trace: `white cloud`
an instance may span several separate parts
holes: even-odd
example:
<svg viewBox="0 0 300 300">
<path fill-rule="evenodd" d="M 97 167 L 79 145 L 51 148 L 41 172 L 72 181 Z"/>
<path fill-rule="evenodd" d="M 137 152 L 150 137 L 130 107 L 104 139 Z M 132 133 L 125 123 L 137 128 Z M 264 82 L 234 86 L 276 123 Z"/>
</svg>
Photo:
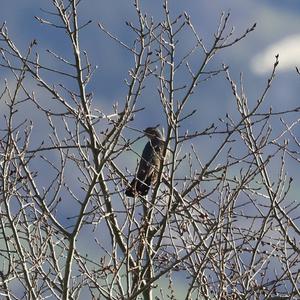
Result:
<svg viewBox="0 0 300 300">
<path fill-rule="evenodd" d="M 252 71 L 256 74 L 262 75 L 270 71 L 273 67 L 275 59 L 275 55 L 279 53 L 279 64 L 278 69 L 281 71 L 287 71 L 294 70 L 296 66 L 300 66 L 300 35 L 291 35 L 271 45 L 260 53 L 253 57 L 250 63 Z"/>
</svg>

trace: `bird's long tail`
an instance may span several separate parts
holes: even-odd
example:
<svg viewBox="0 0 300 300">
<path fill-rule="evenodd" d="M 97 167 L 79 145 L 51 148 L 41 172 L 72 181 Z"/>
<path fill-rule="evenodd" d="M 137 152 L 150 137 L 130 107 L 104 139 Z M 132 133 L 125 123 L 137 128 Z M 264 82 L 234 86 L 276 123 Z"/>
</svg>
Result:
<svg viewBox="0 0 300 300">
<path fill-rule="evenodd" d="M 127 188 L 125 192 L 125 195 L 129 197 L 143 196 L 147 195 L 148 192 L 150 188 L 151 180 L 151 176 L 150 176 L 144 181 L 142 181 L 136 178 L 133 179 L 131 183 Z"/>
</svg>

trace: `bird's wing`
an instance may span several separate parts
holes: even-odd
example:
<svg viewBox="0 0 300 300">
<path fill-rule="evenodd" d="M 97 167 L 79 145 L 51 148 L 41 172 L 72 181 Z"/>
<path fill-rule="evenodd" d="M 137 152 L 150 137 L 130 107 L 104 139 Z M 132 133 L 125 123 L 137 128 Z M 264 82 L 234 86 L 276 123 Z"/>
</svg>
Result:
<svg viewBox="0 0 300 300">
<path fill-rule="evenodd" d="M 153 147 L 152 147 L 150 142 L 148 142 L 145 147 L 142 154 L 138 170 L 137 174 L 137 178 L 142 181 L 144 181 L 152 174 L 154 169 L 153 162 L 153 158 L 155 154 Z"/>
<path fill-rule="evenodd" d="M 163 142 L 157 142 L 149 141 L 146 145 L 143 151 L 138 170 L 137 174 L 137 178 L 142 181 L 146 181 L 149 176 L 152 176 L 153 172 L 158 170 L 160 163 L 162 159 L 161 158 Z"/>
</svg>

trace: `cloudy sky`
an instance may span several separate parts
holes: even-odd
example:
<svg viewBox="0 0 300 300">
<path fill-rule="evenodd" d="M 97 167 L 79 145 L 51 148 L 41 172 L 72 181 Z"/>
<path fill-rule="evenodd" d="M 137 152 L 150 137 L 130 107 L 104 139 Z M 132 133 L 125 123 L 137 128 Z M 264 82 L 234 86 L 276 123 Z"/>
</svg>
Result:
<svg viewBox="0 0 300 300">
<path fill-rule="evenodd" d="M 239 80 L 239 74 L 243 72 L 245 89 L 250 105 L 256 102 L 265 86 L 267 78 L 274 62 L 274 56 L 278 53 L 280 62 L 277 75 L 267 100 L 267 106 L 272 106 L 274 110 L 283 110 L 289 107 L 299 106 L 299 96 L 300 76 L 296 74 L 295 66 L 300 66 L 300 1 L 296 0 L 275 1 L 271 0 L 192 0 L 186 1 L 170 0 L 171 15 L 176 16 L 184 11 L 189 14 L 196 30 L 208 46 L 211 41 L 212 37 L 217 28 L 220 15 L 223 11 L 230 12 L 231 16 L 229 24 L 234 27 L 236 36 L 240 35 L 248 28 L 257 23 L 256 30 L 250 33 L 248 37 L 232 47 L 220 52 L 212 62 L 211 68 L 217 68 L 223 63 L 230 66 L 231 74 L 235 80 Z M 133 42 L 133 35 L 125 25 L 126 21 L 135 20 L 135 13 L 132 1 L 116 0 L 87 0 L 82 2 L 79 12 L 81 23 L 91 20 L 91 24 L 82 31 L 81 39 L 82 43 L 82 49 L 86 50 L 92 63 L 99 66 L 98 70 L 88 88 L 94 94 L 95 104 L 107 113 L 111 113 L 113 102 L 124 103 L 127 90 L 124 80 L 128 75 L 128 69 L 134 64 L 128 53 L 113 41 L 109 39 L 99 30 L 98 22 L 100 22 L 113 33 L 129 44 Z M 42 62 L 51 65 L 58 62 L 49 59 L 46 50 L 50 49 L 65 57 L 71 54 L 70 44 L 62 31 L 42 25 L 33 17 L 38 16 L 47 17 L 44 11 L 50 8 L 51 1 L 45 0 L 40 1 L 32 0 L 3 0 L 0 12 L 0 22 L 6 22 L 10 35 L 21 50 L 25 51 L 28 44 L 35 38 L 38 43 L 37 47 Z M 234 114 L 236 110 L 230 87 L 223 76 L 219 76 L 203 84 L 194 95 L 191 104 L 187 109 L 197 109 L 197 113 L 184 124 L 185 128 L 199 130 L 203 129 L 228 113 Z M 163 127 L 167 127 L 157 109 L 158 100 L 156 86 L 150 86 L 143 95 L 139 106 L 146 108 L 137 115 L 132 125 L 138 128 L 143 128 L 159 124 Z M 161 0 L 145 1 L 141 1 L 143 9 L 157 21 L 161 18 Z M 22 113 L 39 123 L 38 118 L 28 106 Z M 0 86 L 8 74 L 2 69 L 0 73 Z M 202 154 L 210 153 L 209 147 L 216 147 L 205 143 L 206 147 Z M 190 45 L 189 37 L 182 37 L 184 41 L 183 45 Z M 144 141 L 137 145 L 137 152 L 141 151 Z M 49 102 L 51 98 L 41 94 L 42 99 Z M 36 127 L 40 133 L 44 128 L 42 124 Z M 132 162 L 136 162 L 136 157 L 132 157 Z M 204 147 L 200 142 L 199 147 Z"/>
<path fill-rule="evenodd" d="M 257 22 L 256 30 L 245 39 L 233 47 L 219 54 L 213 62 L 213 66 L 219 66 L 223 63 L 229 65 L 233 76 L 237 80 L 241 71 L 244 75 L 244 81 L 249 103 L 254 103 L 260 95 L 266 83 L 266 79 L 273 65 L 275 55 L 279 54 L 280 62 L 276 79 L 268 97 L 269 104 L 276 110 L 283 110 L 288 107 L 299 106 L 299 98 L 300 76 L 296 74 L 295 67 L 300 65 L 300 0 L 294 0 L 191 0 L 185 1 L 175 0 L 170 0 L 171 12 L 174 16 L 185 10 L 190 16 L 195 28 L 207 44 L 218 26 L 218 19 L 222 11 L 231 13 L 230 25 L 234 26 L 237 36 Z M 105 112 L 109 113 L 113 102 L 117 101 L 121 103 L 126 95 L 126 88 L 124 81 L 128 74 L 128 69 L 132 65 L 132 61 L 127 52 L 101 33 L 97 25 L 99 20 L 116 35 L 130 43 L 133 37 L 125 25 L 126 21 L 135 19 L 132 1 L 116 0 L 87 0 L 82 2 L 80 14 L 82 22 L 92 20 L 91 24 L 86 28 L 82 35 L 82 44 L 89 54 L 93 64 L 100 66 L 89 87 L 90 91 L 94 93 L 95 101 Z M 50 0 L 1 0 L 0 22 L 6 22 L 10 34 L 19 48 L 25 51 L 27 45 L 35 38 L 38 43 L 38 49 L 44 62 L 51 63 L 46 54 L 46 49 L 51 49 L 65 57 L 70 53 L 70 49 L 63 33 L 38 23 L 34 16 L 46 17 L 42 9 L 49 9 Z M 197 125 L 197 129 L 203 129 L 220 117 L 233 110 L 234 105 L 230 89 L 223 77 L 209 81 L 199 90 L 192 105 L 198 109 L 197 115 L 186 126 Z M 144 101 L 140 104 L 146 108 L 136 118 L 134 126 L 142 128 L 160 123 L 163 128 L 166 124 L 161 124 L 161 116 L 157 113 L 155 104 L 157 100 L 154 92 L 148 91 L 144 96 Z M 159 19 L 161 11 L 161 0 L 145 0 L 141 2 L 146 12 Z M 7 75 L 5 71 L 0 69 L 0 84 Z M 31 115 L 28 107 L 25 113 Z"/>
<path fill-rule="evenodd" d="M 242 32 L 253 23 L 257 23 L 257 28 L 249 37 L 229 50 L 224 52 L 218 57 L 219 62 L 223 62 L 231 66 L 235 73 L 243 72 L 250 88 L 263 80 L 272 67 L 275 55 L 280 54 L 279 71 L 282 79 L 276 86 L 286 97 L 285 101 L 294 102 L 297 94 L 295 66 L 300 64 L 300 2 L 296 0 L 277 1 L 241 0 L 192 0 L 188 1 L 169 1 L 174 15 L 183 11 L 190 14 L 196 29 L 207 42 L 216 29 L 218 18 L 222 11 L 231 12 L 230 24 L 235 27 L 237 34 Z M 132 37 L 125 25 L 125 21 L 134 19 L 134 11 L 131 1 L 111 0 L 90 0 L 83 2 L 81 9 L 82 20 L 93 20 L 92 24 L 86 29 L 82 38 L 83 44 L 90 54 L 93 63 L 99 65 L 99 75 L 92 84 L 91 88 L 101 102 L 115 100 L 124 97 L 124 89 L 123 80 L 127 75 L 127 70 L 130 65 L 125 52 L 113 42 L 107 40 L 97 27 L 97 23 L 101 20 L 113 33 L 129 41 Z M 42 52 L 49 48 L 54 49 L 61 53 L 66 51 L 64 36 L 56 30 L 42 26 L 35 20 L 34 16 L 45 16 L 41 9 L 48 9 L 51 1 L 45 0 L 41 1 L 31 0 L 22 1 L 18 0 L 3 0 L 0 15 L 0 22 L 6 21 L 10 33 L 20 47 L 25 47 L 34 37 L 39 43 L 39 48 Z M 160 0 L 154 1 L 141 1 L 145 11 L 158 18 L 161 10 Z M 212 93 L 210 97 L 214 99 L 220 97 L 216 94 Z M 100 89 L 99 80 L 102 84 Z"/>
</svg>

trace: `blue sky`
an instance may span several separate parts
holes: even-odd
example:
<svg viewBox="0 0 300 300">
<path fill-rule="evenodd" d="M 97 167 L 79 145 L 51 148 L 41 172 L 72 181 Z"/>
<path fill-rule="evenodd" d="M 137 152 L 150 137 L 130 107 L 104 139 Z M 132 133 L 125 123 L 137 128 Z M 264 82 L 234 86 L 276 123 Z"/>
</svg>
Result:
<svg viewBox="0 0 300 300">
<path fill-rule="evenodd" d="M 298 106 L 298 101 L 300 77 L 295 73 L 295 65 L 300 66 L 300 2 L 296 0 L 281 1 L 239 0 L 200 0 L 180 1 L 170 1 L 171 12 L 174 16 L 184 10 L 190 15 L 196 29 L 203 38 L 205 42 L 209 44 L 212 35 L 217 27 L 218 19 L 222 11 L 231 12 L 230 26 L 234 26 L 237 35 L 243 32 L 254 23 L 258 23 L 256 29 L 245 39 L 236 45 L 218 54 L 212 64 L 212 68 L 223 63 L 229 65 L 234 78 L 238 80 L 240 71 L 244 74 L 245 87 L 249 102 L 255 103 L 265 85 L 268 74 L 273 63 L 275 54 L 279 53 L 280 62 L 276 79 L 268 97 L 269 105 L 278 110 L 293 106 Z M 135 20 L 134 8 L 131 1 L 111 0 L 90 0 L 82 2 L 80 13 L 82 22 L 92 20 L 91 24 L 82 33 L 82 49 L 87 50 L 92 63 L 100 66 L 88 89 L 95 94 L 95 104 L 102 108 L 105 112 L 110 113 L 112 103 L 116 102 L 123 103 L 126 95 L 126 88 L 124 81 L 132 64 L 132 59 L 127 52 L 105 36 L 99 29 L 97 25 L 100 21 L 115 34 L 130 44 L 134 37 L 125 25 L 126 20 Z M 46 17 L 41 9 L 49 9 L 51 1 L 15 0 L 3 0 L 0 15 L 0 22 L 6 21 L 9 32 L 19 48 L 24 51 L 31 40 L 36 39 L 38 43 L 38 50 L 44 63 L 54 64 L 46 53 L 46 49 L 51 49 L 66 57 L 71 53 L 69 45 L 63 32 L 39 24 L 34 16 Z M 206 128 L 209 123 L 225 115 L 234 111 L 234 103 L 230 89 L 223 76 L 219 76 L 201 86 L 195 95 L 195 99 L 191 103 L 191 108 L 196 107 L 198 111 L 191 123 L 186 123 L 187 128 L 196 120 L 199 128 Z M 161 116 L 156 111 L 157 93 L 154 85 L 154 90 L 149 90 L 144 94 L 140 106 L 146 108 L 136 118 L 134 126 L 139 127 L 145 127 L 160 123 L 162 127 L 167 126 L 161 120 Z M 161 10 L 161 0 L 141 1 L 145 11 L 154 16 L 156 20 L 160 18 Z M 6 75 L 5 71 L 1 69 L 0 78 L 4 79 Z"/>
<path fill-rule="evenodd" d="M 296 75 L 295 66 L 300 66 L 300 0 L 192 0 L 186 1 L 174 0 L 170 2 L 173 16 L 185 10 L 190 15 L 195 28 L 203 38 L 204 42 L 209 44 L 212 36 L 218 25 L 218 19 L 222 11 L 231 12 L 230 25 L 235 27 L 236 35 L 240 34 L 257 22 L 256 30 L 238 44 L 218 54 L 212 63 L 211 69 L 224 63 L 230 66 L 230 70 L 235 80 L 239 79 L 239 73 L 243 72 L 244 76 L 246 93 L 250 104 L 256 101 L 265 86 L 268 75 L 274 62 L 274 57 L 278 52 L 280 61 L 277 75 L 267 100 L 269 105 L 278 110 L 299 106 L 299 98 L 300 76 Z M 128 43 L 132 42 L 133 36 L 125 25 L 126 20 L 135 20 L 134 9 L 131 1 L 117 0 L 87 0 L 82 2 L 80 13 L 82 22 L 92 20 L 91 24 L 82 32 L 82 49 L 87 50 L 92 63 L 100 67 L 88 88 L 90 92 L 94 92 L 95 105 L 102 109 L 107 113 L 111 112 L 112 103 L 117 101 L 122 104 L 126 95 L 126 87 L 124 81 L 132 64 L 132 59 L 127 52 L 113 41 L 108 39 L 98 28 L 97 23 L 101 21 L 108 29 Z M 36 39 L 38 43 L 37 47 L 44 63 L 55 64 L 46 54 L 46 49 L 51 49 L 66 57 L 71 53 L 68 42 L 65 38 L 64 33 L 38 23 L 34 16 L 46 16 L 40 9 L 48 9 L 51 1 L 23 0 L 1 0 L 0 23 L 6 21 L 9 32 L 19 48 L 24 51 L 31 40 Z M 235 106 L 230 88 L 222 74 L 201 86 L 188 106 L 187 110 L 197 109 L 197 114 L 183 126 L 187 128 L 202 130 L 228 112 L 234 114 Z M 157 109 L 158 99 L 155 85 L 147 89 L 139 106 L 146 108 L 136 118 L 132 125 L 138 128 L 159 124 L 166 127 Z M 161 9 L 161 0 L 145 0 L 141 2 L 146 12 L 155 16 L 159 21 Z M 23 114 L 39 122 L 38 117 L 27 107 Z M 201 155 L 206 156 L 215 145 L 207 143 Z M 0 82 L 8 75 L 4 70 L 0 70 Z M 136 151 L 140 152 L 145 142 L 140 140 Z M 292 167 L 296 173 L 293 162 L 287 161 L 287 167 Z M 136 163 L 136 157 L 132 157 L 132 162 Z M 44 130 L 42 125 L 38 130 Z M 187 46 L 189 41 L 185 40 Z"/>
<path fill-rule="evenodd" d="M 294 66 L 300 63 L 300 37 L 299 33 L 300 23 L 300 2 L 295 0 L 284 1 L 234 0 L 219 1 L 203 0 L 193 0 L 189 1 L 169 1 L 174 15 L 183 10 L 190 14 L 196 29 L 208 41 L 216 28 L 219 15 L 223 11 L 231 11 L 231 25 L 235 27 L 237 33 L 241 33 L 249 26 L 256 22 L 258 27 L 249 37 L 228 51 L 223 52 L 219 59 L 232 66 L 236 72 L 244 72 L 253 80 L 260 79 L 267 74 L 272 65 L 274 54 L 279 53 L 280 57 L 279 71 L 294 75 Z M 125 52 L 114 43 L 108 40 L 98 29 L 97 25 L 98 21 L 103 22 L 112 32 L 128 41 L 132 38 L 125 24 L 126 20 L 134 19 L 134 12 L 131 1 L 117 1 L 89 0 L 82 3 L 81 9 L 82 21 L 91 19 L 93 23 L 84 31 L 82 39 L 84 48 L 88 50 L 94 64 L 99 65 L 99 78 L 104 81 L 103 88 L 95 91 L 100 99 L 105 98 L 116 99 L 124 95 L 124 87 L 121 82 L 125 78 L 129 63 Z M 42 26 L 34 19 L 34 15 L 45 16 L 40 9 L 48 9 L 51 1 L 15 0 L 3 0 L 0 15 L 0 22 L 6 21 L 11 35 L 20 47 L 24 47 L 35 37 L 38 41 L 41 52 L 48 48 L 55 48 L 62 53 L 66 51 L 67 47 L 61 47 L 64 43 L 64 36 L 56 30 Z M 160 0 L 153 1 L 141 1 L 145 11 L 159 18 Z M 105 71 L 105 77 L 100 73 Z M 98 86 L 97 82 L 93 83 Z"/>
<path fill-rule="evenodd" d="M 267 106 L 272 106 L 274 110 L 283 110 L 289 107 L 299 106 L 299 89 L 300 77 L 296 74 L 295 66 L 300 64 L 300 2 L 296 0 L 283 1 L 235 0 L 204 0 L 176 1 L 170 1 L 171 13 L 174 16 L 184 11 L 191 15 L 191 20 L 205 43 L 209 44 L 218 24 L 218 19 L 222 11 L 231 13 L 230 26 L 234 26 L 237 37 L 256 22 L 258 27 L 248 37 L 232 47 L 220 52 L 211 63 L 211 69 L 219 67 L 223 63 L 229 65 L 231 73 L 234 79 L 238 81 L 240 72 L 243 72 L 245 89 L 250 105 L 256 102 L 265 86 L 268 74 L 273 64 L 275 54 L 279 53 L 280 62 L 276 78 L 267 99 Z M 128 76 L 128 69 L 132 66 L 133 61 L 128 52 L 102 33 L 97 25 L 99 21 L 114 34 L 130 44 L 134 37 L 125 25 L 126 20 L 135 20 L 134 8 L 131 1 L 111 0 L 90 0 L 82 2 L 79 12 L 81 22 L 92 20 L 91 24 L 81 32 L 82 49 L 87 51 L 93 64 L 100 66 L 87 90 L 94 93 L 94 104 L 106 113 L 112 113 L 112 103 L 118 102 L 123 105 L 127 90 L 123 80 Z M 47 17 L 41 9 L 49 10 L 51 1 L 15 0 L 3 0 L 0 15 L 0 22 L 6 21 L 9 32 L 19 48 L 24 51 L 29 43 L 35 38 L 38 43 L 37 49 L 40 54 L 41 62 L 52 65 L 57 63 L 47 55 L 46 50 L 50 49 L 67 58 L 71 51 L 70 45 L 64 33 L 60 30 L 41 25 L 33 16 Z M 182 129 L 202 130 L 228 113 L 235 115 L 235 102 L 232 96 L 230 87 L 222 74 L 200 86 L 187 107 L 187 112 L 197 108 L 197 113 L 183 125 Z M 155 83 L 145 90 L 139 105 L 145 109 L 138 114 L 131 125 L 137 128 L 143 128 L 159 124 L 165 128 L 166 124 L 157 108 L 159 104 Z M 144 11 L 153 16 L 156 21 L 161 18 L 161 0 L 148 1 L 141 1 Z M 40 123 L 39 117 L 27 106 L 22 115 L 29 117 Z M 216 145 L 207 142 L 203 154 L 204 158 Z M 138 153 L 142 148 L 145 141 L 141 141 L 136 145 Z M 184 41 L 183 45 L 188 47 L 190 42 L 188 37 L 183 37 Z M 1 69 L 0 79 L 4 79 L 7 73 Z M 40 94 L 44 101 L 50 102 L 46 95 Z M 45 129 L 42 124 L 36 128 L 40 132 Z M 137 158 L 132 155 L 131 160 L 134 165 Z M 61 78 L 52 78 L 57 84 Z M 36 85 L 31 82 L 33 91 Z M 200 140 L 199 147 L 204 147 Z M 273 124 L 275 129 L 278 124 Z"/>
</svg>

